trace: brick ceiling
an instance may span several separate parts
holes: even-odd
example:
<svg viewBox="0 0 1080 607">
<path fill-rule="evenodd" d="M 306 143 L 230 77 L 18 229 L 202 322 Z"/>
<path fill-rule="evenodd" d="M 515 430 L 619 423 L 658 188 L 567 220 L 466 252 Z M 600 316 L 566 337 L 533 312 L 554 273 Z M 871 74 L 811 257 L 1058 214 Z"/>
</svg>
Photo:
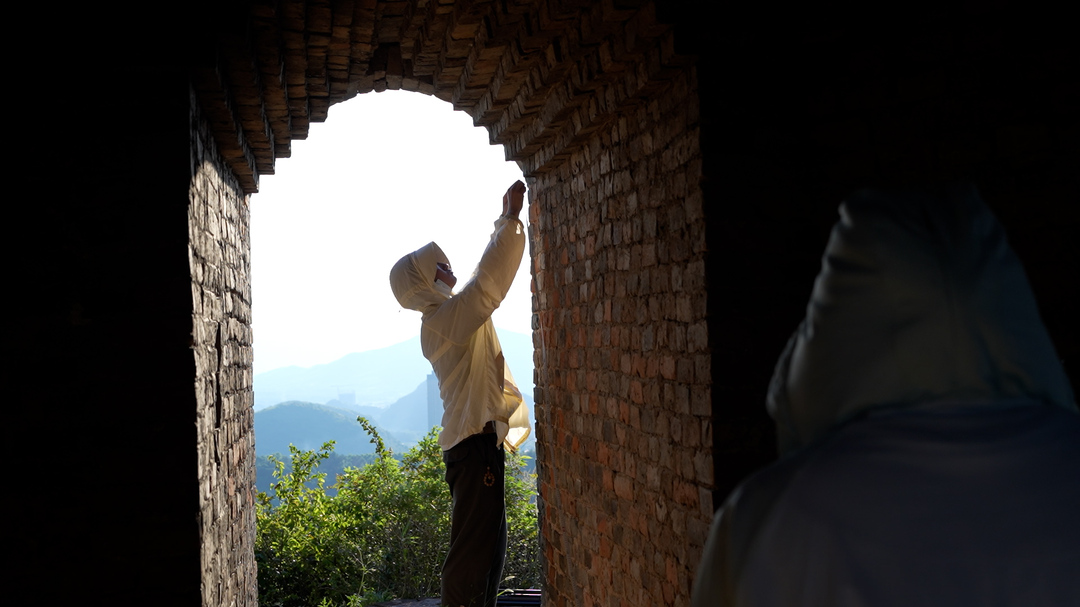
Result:
<svg viewBox="0 0 1080 607">
<path fill-rule="evenodd" d="M 487 127 L 492 143 L 504 144 L 508 159 L 519 161 L 527 174 L 544 170 L 588 133 L 600 127 L 621 110 L 664 85 L 669 76 L 685 67 L 687 60 L 674 54 L 671 28 L 657 22 L 652 2 L 637 0 L 576 0 L 260 0 L 248 3 L 232 28 L 223 28 L 211 37 L 216 60 L 192 67 L 192 80 L 199 104 L 213 128 L 217 144 L 247 193 L 258 191 L 258 174 L 273 174 L 275 158 L 289 157 L 292 140 L 306 138 L 311 121 L 325 121 L 330 106 L 365 92 L 399 89 L 431 94 L 470 114 L 476 125 Z"/>
</svg>

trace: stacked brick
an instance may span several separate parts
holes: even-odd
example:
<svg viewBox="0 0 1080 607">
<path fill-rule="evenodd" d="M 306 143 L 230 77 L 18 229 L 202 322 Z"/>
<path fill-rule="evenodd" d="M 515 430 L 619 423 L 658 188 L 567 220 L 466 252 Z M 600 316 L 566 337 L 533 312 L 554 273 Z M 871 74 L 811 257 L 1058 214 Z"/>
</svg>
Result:
<svg viewBox="0 0 1080 607">
<path fill-rule="evenodd" d="M 326 120 L 330 106 L 361 93 L 397 89 L 435 95 L 472 115 L 476 123 L 489 129 L 493 143 L 506 144 L 508 157 L 528 164 L 527 172 L 552 159 L 535 154 L 580 145 L 580 131 L 634 96 L 656 91 L 638 88 L 642 80 L 660 84 L 685 65 L 675 54 L 669 28 L 657 22 L 654 3 L 635 0 L 618 7 L 611 3 L 570 0 L 521 0 L 497 3 L 486 0 L 435 1 L 431 0 L 326 0 L 305 2 L 254 2 L 250 8 L 250 28 L 215 32 L 218 62 L 195 65 L 191 75 L 200 102 L 207 114 L 220 150 L 245 193 L 258 191 L 258 174 L 272 174 L 275 159 L 291 155 L 291 139 L 305 139 L 310 123 Z M 594 94 L 597 87 L 618 84 L 603 96 Z M 584 120 L 568 121 L 582 107 L 586 108 Z"/>
<path fill-rule="evenodd" d="M 661 94 L 620 114 L 561 163 L 536 179 L 531 209 L 535 293 L 536 403 L 542 547 L 548 567 L 546 604 L 561 606 L 629 606 L 686 604 L 713 508 L 711 493 L 713 478 L 709 350 L 706 318 L 705 247 L 694 81 L 690 69 Z"/>
<path fill-rule="evenodd" d="M 193 69 L 192 84 L 208 125 L 199 134 L 191 219 L 203 525 L 205 602 L 236 601 L 249 582 L 243 560 L 250 557 L 250 466 L 250 376 L 245 195 L 257 190 L 258 174 L 272 171 L 274 157 L 288 156 L 291 138 L 304 138 L 309 122 L 325 120 L 328 106 L 362 92 L 401 89 L 430 93 L 469 113 L 523 170 L 533 191 L 531 244 L 535 285 L 536 402 L 542 545 L 546 569 L 545 604 L 563 607 L 680 605 L 688 603 L 693 575 L 712 514 L 713 466 L 709 329 L 706 320 L 706 237 L 703 217 L 697 88 L 692 63 L 674 52 L 672 29 L 658 22 L 653 2 L 582 2 L 577 0 L 258 2 L 251 9 L 251 30 L 217 34 L 222 61 Z M 209 132 L 220 153 L 204 139 Z"/>
<path fill-rule="evenodd" d="M 255 525 L 255 458 L 254 454 L 249 244 L 247 199 L 232 173 L 227 171 L 206 123 L 193 103 L 191 143 L 191 179 L 188 214 L 192 304 L 192 346 L 196 373 L 195 380 L 198 465 L 198 520 L 201 538 L 201 586 L 204 605 L 256 606 L 257 602 L 256 569 L 253 552 Z"/>
</svg>

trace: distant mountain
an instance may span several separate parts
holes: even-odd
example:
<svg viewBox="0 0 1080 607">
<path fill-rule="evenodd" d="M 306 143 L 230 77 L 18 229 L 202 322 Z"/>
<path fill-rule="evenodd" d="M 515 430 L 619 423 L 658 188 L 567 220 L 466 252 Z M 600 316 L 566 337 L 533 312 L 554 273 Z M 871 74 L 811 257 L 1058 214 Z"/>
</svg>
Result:
<svg viewBox="0 0 1080 607">
<path fill-rule="evenodd" d="M 392 403 L 422 382 L 431 370 L 430 364 L 422 356 L 418 337 L 390 347 L 347 355 L 333 362 L 304 368 L 294 366 L 277 369 L 255 375 L 254 382 L 256 410 L 281 402 L 292 400 L 325 403 L 345 395 L 354 394 L 354 405 L 383 407 Z"/>
<path fill-rule="evenodd" d="M 355 454 L 374 453 L 374 446 L 370 442 L 370 437 L 356 420 L 358 412 L 308 402 L 288 401 L 255 412 L 256 455 L 261 456 L 277 453 L 289 454 L 289 443 L 303 450 L 315 450 L 328 440 L 336 440 L 334 452 L 340 454 Z M 376 420 L 372 420 L 386 445 L 398 453 L 405 451 L 402 442 Z"/>
<path fill-rule="evenodd" d="M 418 337 L 387 348 L 348 355 L 334 362 L 309 368 L 289 367 L 258 374 L 254 377 L 256 406 L 255 425 L 257 454 L 288 453 L 289 443 L 306 450 L 318 449 L 324 441 L 332 438 L 338 442 L 334 452 L 341 454 L 363 454 L 375 451 L 355 418 L 362 414 L 376 423 L 387 444 L 398 454 L 417 442 L 441 421 L 441 402 L 435 401 L 433 414 L 428 410 L 428 389 L 438 398 L 438 389 L 432 375 L 428 386 L 431 365 L 423 358 Z M 532 411 L 532 343 L 529 335 L 500 330 L 499 335 L 506 359 Z"/>
<path fill-rule="evenodd" d="M 419 336 L 409 340 L 386 348 L 350 354 L 330 363 L 304 368 L 294 366 L 277 369 L 254 375 L 255 409 L 260 410 L 275 404 L 287 401 L 301 401 L 317 403 L 329 403 L 342 408 L 358 410 L 362 407 L 386 407 L 411 394 L 431 372 L 431 366 L 421 353 Z M 533 369 L 533 349 L 531 335 L 499 330 L 499 335 L 506 359 L 519 385 L 531 396 Z"/>
<path fill-rule="evenodd" d="M 428 399 L 428 384 L 426 380 L 412 392 L 385 409 L 379 409 L 372 418 L 389 431 L 404 444 L 410 446 L 416 443 L 431 430 L 432 426 L 439 425 L 441 421 L 442 409 L 441 401 L 437 401 L 433 412 L 429 410 Z M 533 409 L 532 392 L 523 393 L 525 402 L 529 407 L 531 422 L 535 425 L 535 415 Z M 531 436 L 522 448 L 527 450 L 530 443 L 535 437 Z M 437 399 L 437 383 L 431 386 Z M 432 375 L 431 381 L 435 382 Z"/>
<path fill-rule="evenodd" d="M 441 424 L 441 401 L 435 401 L 436 413 L 429 412 L 428 395 L 429 391 L 428 380 L 425 380 L 411 392 L 384 409 L 380 409 L 373 417 L 381 426 L 386 428 L 404 443 L 408 445 L 413 445 L 429 432 L 433 426 Z M 431 388 L 436 399 L 438 395 L 438 388 L 432 375 L 431 380 L 433 384 Z"/>
</svg>

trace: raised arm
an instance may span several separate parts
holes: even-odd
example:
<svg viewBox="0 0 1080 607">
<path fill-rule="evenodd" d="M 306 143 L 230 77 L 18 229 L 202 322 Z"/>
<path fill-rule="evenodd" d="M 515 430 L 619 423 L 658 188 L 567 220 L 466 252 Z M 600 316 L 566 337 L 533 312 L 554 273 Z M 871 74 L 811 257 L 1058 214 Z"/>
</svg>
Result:
<svg viewBox="0 0 1080 607">
<path fill-rule="evenodd" d="M 463 343 L 485 322 L 504 299 L 517 273 L 524 251 L 525 241 L 524 228 L 518 217 L 523 207 L 526 188 L 522 181 L 517 181 L 507 190 L 502 199 L 503 213 L 495 223 L 495 229 L 483 254 L 474 275 L 459 293 L 440 306 L 439 310 L 425 320 L 426 325 L 454 343 Z"/>
</svg>

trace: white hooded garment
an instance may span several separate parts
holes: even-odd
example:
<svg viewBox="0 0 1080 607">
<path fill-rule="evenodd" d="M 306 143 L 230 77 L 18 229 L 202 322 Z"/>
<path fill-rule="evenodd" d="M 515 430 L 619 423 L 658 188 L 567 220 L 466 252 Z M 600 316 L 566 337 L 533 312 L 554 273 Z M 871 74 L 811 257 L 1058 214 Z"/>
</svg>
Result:
<svg viewBox="0 0 1080 607">
<path fill-rule="evenodd" d="M 444 411 L 439 442 L 442 450 L 448 450 L 462 440 L 481 431 L 488 421 L 494 421 L 499 443 L 515 451 L 530 434 L 528 410 L 505 360 L 490 316 L 507 294 L 523 256 L 525 240 L 522 223 L 518 220 L 500 217 L 474 274 L 458 293 L 451 296 L 438 288 L 435 282 L 436 263 L 449 263 L 443 251 L 433 242 L 401 258 L 390 271 L 390 283 L 395 296 L 402 307 L 422 312 L 421 343 L 423 354 L 431 363 L 439 384 Z"/>
<path fill-rule="evenodd" d="M 716 515 L 695 584 L 693 606 L 853 606 L 1080 605 L 1080 420 L 1071 388 L 1039 316 L 1026 277 L 998 222 L 969 185 L 901 194 L 861 191 L 842 205 L 804 318 L 779 361 L 769 390 L 768 408 L 776 424 L 782 459 L 741 484 Z"/>
</svg>

